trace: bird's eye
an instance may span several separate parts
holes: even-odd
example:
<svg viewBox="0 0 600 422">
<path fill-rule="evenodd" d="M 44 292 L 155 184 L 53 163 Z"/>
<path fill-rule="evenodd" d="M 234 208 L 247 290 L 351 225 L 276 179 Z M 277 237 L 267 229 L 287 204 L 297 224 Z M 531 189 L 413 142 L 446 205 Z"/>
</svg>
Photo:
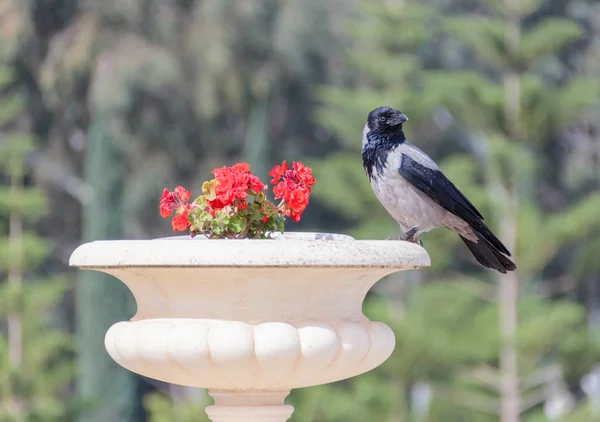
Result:
<svg viewBox="0 0 600 422">
<path fill-rule="evenodd" d="M 379 120 L 383 122 L 384 121 L 386 120 L 385 116 L 381 116 L 380 115 Z"/>
</svg>

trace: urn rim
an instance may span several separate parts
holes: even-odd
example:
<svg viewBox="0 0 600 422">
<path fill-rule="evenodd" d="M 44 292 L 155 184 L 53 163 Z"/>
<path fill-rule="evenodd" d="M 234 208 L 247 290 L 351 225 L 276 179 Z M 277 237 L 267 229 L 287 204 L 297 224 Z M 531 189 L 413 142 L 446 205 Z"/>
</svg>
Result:
<svg viewBox="0 0 600 422">
<path fill-rule="evenodd" d="M 270 239 L 200 239 L 187 236 L 173 237 L 144 240 L 102 240 L 85 243 L 75 249 L 70 258 L 69 265 L 83 269 L 127 268 L 131 267 L 140 268 L 266 268 L 270 267 L 285 268 L 385 268 L 401 270 L 416 269 L 430 265 L 430 258 L 425 249 L 415 243 L 393 240 L 356 240 L 349 236 L 329 233 L 293 232 Z"/>
</svg>

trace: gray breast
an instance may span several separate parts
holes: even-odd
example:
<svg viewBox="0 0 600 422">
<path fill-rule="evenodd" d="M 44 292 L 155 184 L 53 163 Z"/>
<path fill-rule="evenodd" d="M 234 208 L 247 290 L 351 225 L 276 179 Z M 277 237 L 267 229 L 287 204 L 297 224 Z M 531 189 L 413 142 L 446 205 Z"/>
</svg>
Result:
<svg viewBox="0 0 600 422">
<path fill-rule="evenodd" d="M 397 172 L 400 166 L 403 153 L 408 152 L 415 161 L 419 160 L 422 164 L 430 166 L 438 166 L 428 156 L 418 149 L 414 150 L 403 144 L 390 152 L 384 169 L 375 175 L 371 182 L 375 195 L 387 211 L 399 224 L 404 232 L 414 227 L 419 227 L 419 232 L 426 232 L 441 225 L 447 212 L 430 198 L 415 187 Z"/>
</svg>

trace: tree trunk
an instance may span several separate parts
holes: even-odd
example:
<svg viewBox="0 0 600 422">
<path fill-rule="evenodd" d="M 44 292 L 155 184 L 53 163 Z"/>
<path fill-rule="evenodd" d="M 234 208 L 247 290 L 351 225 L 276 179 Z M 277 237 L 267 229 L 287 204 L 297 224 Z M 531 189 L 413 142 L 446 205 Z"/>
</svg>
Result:
<svg viewBox="0 0 600 422">
<path fill-rule="evenodd" d="M 518 354 L 516 344 L 516 336 L 518 321 L 519 280 L 516 272 L 510 272 L 505 275 L 499 275 L 500 329 L 502 339 L 500 355 L 501 391 L 501 422 L 520 422 L 520 383 L 518 365 Z M 507 213 L 501 221 L 501 238 L 509 250 L 514 251 L 516 242 L 516 225 L 515 216 Z M 516 211 L 515 207 L 509 207 L 509 210 Z"/>
<path fill-rule="evenodd" d="M 499 276 L 500 325 L 501 341 L 500 362 L 501 384 L 501 400 L 500 413 L 502 422 L 520 422 L 520 386 L 516 340 L 518 321 L 519 280 L 516 272 L 511 272 Z M 520 76 L 517 70 L 510 68 L 504 74 L 505 133 L 514 141 L 518 141 L 520 130 Z M 505 181 L 503 202 L 500 234 L 507 247 L 511 252 L 515 253 L 517 230 L 516 223 L 518 203 L 517 194 L 511 181 Z M 505 0 L 507 15 L 505 23 L 505 38 L 509 57 L 513 59 L 518 58 L 520 47 L 520 23 L 519 0 Z"/>
<path fill-rule="evenodd" d="M 141 401 L 139 390 L 139 377 L 117 365 L 110 357 L 104 348 L 104 336 L 109 327 L 119 321 L 129 319 L 134 312 L 133 300 L 130 293 L 123 284 L 113 277 L 93 271 L 81 271 L 76 288 L 76 331 L 78 351 L 78 365 L 77 392 L 81 399 L 92 400 L 92 409 L 79 418 L 77 422 L 137 422 L 142 420 Z M 108 239 L 120 239 L 123 235 L 122 211 L 124 167 L 123 160 L 113 144 L 109 133 L 110 119 L 101 112 L 96 112 L 88 133 L 88 148 L 85 160 L 85 180 L 93 189 L 95 197 L 84 206 L 83 215 L 83 241 L 89 241 Z"/>
<path fill-rule="evenodd" d="M 15 210 L 10 213 L 9 230 L 9 237 L 10 259 L 8 267 L 8 281 L 17 291 L 21 287 L 23 275 L 23 225 L 22 216 L 19 210 Z M 7 323 L 8 327 L 9 359 L 11 367 L 16 368 L 21 367 L 23 357 L 22 322 L 20 310 L 9 314 Z M 11 202 L 14 203 L 22 196 L 23 184 L 23 175 L 22 162 L 12 164 L 11 173 Z M 22 417 L 23 405 L 21 397 L 17 396 L 12 396 L 8 399 L 7 406 L 10 415 L 18 419 Z"/>
</svg>

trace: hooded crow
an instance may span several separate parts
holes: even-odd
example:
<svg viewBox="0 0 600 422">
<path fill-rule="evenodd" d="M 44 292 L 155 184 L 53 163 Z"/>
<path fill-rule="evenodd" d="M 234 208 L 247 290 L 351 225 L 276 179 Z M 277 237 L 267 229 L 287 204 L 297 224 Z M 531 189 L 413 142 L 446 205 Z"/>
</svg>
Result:
<svg viewBox="0 0 600 422">
<path fill-rule="evenodd" d="M 483 217 L 475 207 L 443 173 L 437 164 L 426 153 L 407 141 L 401 125 L 409 119 L 401 111 L 385 106 L 374 109 L 369 113 L 367 122 L 363 130 L 362 151 L 363 166 L 376 197 L 387 211 L 398 223 L 404 234 L 396 239 L 422 244 L 417 236 L 439 226 L 444 226 L 458 234 L 480 264 L 503 273 L 516 270 L 516 265 L 508 258 L 512 255 L 502 243 L 483 222 Z"/>
</svg>

